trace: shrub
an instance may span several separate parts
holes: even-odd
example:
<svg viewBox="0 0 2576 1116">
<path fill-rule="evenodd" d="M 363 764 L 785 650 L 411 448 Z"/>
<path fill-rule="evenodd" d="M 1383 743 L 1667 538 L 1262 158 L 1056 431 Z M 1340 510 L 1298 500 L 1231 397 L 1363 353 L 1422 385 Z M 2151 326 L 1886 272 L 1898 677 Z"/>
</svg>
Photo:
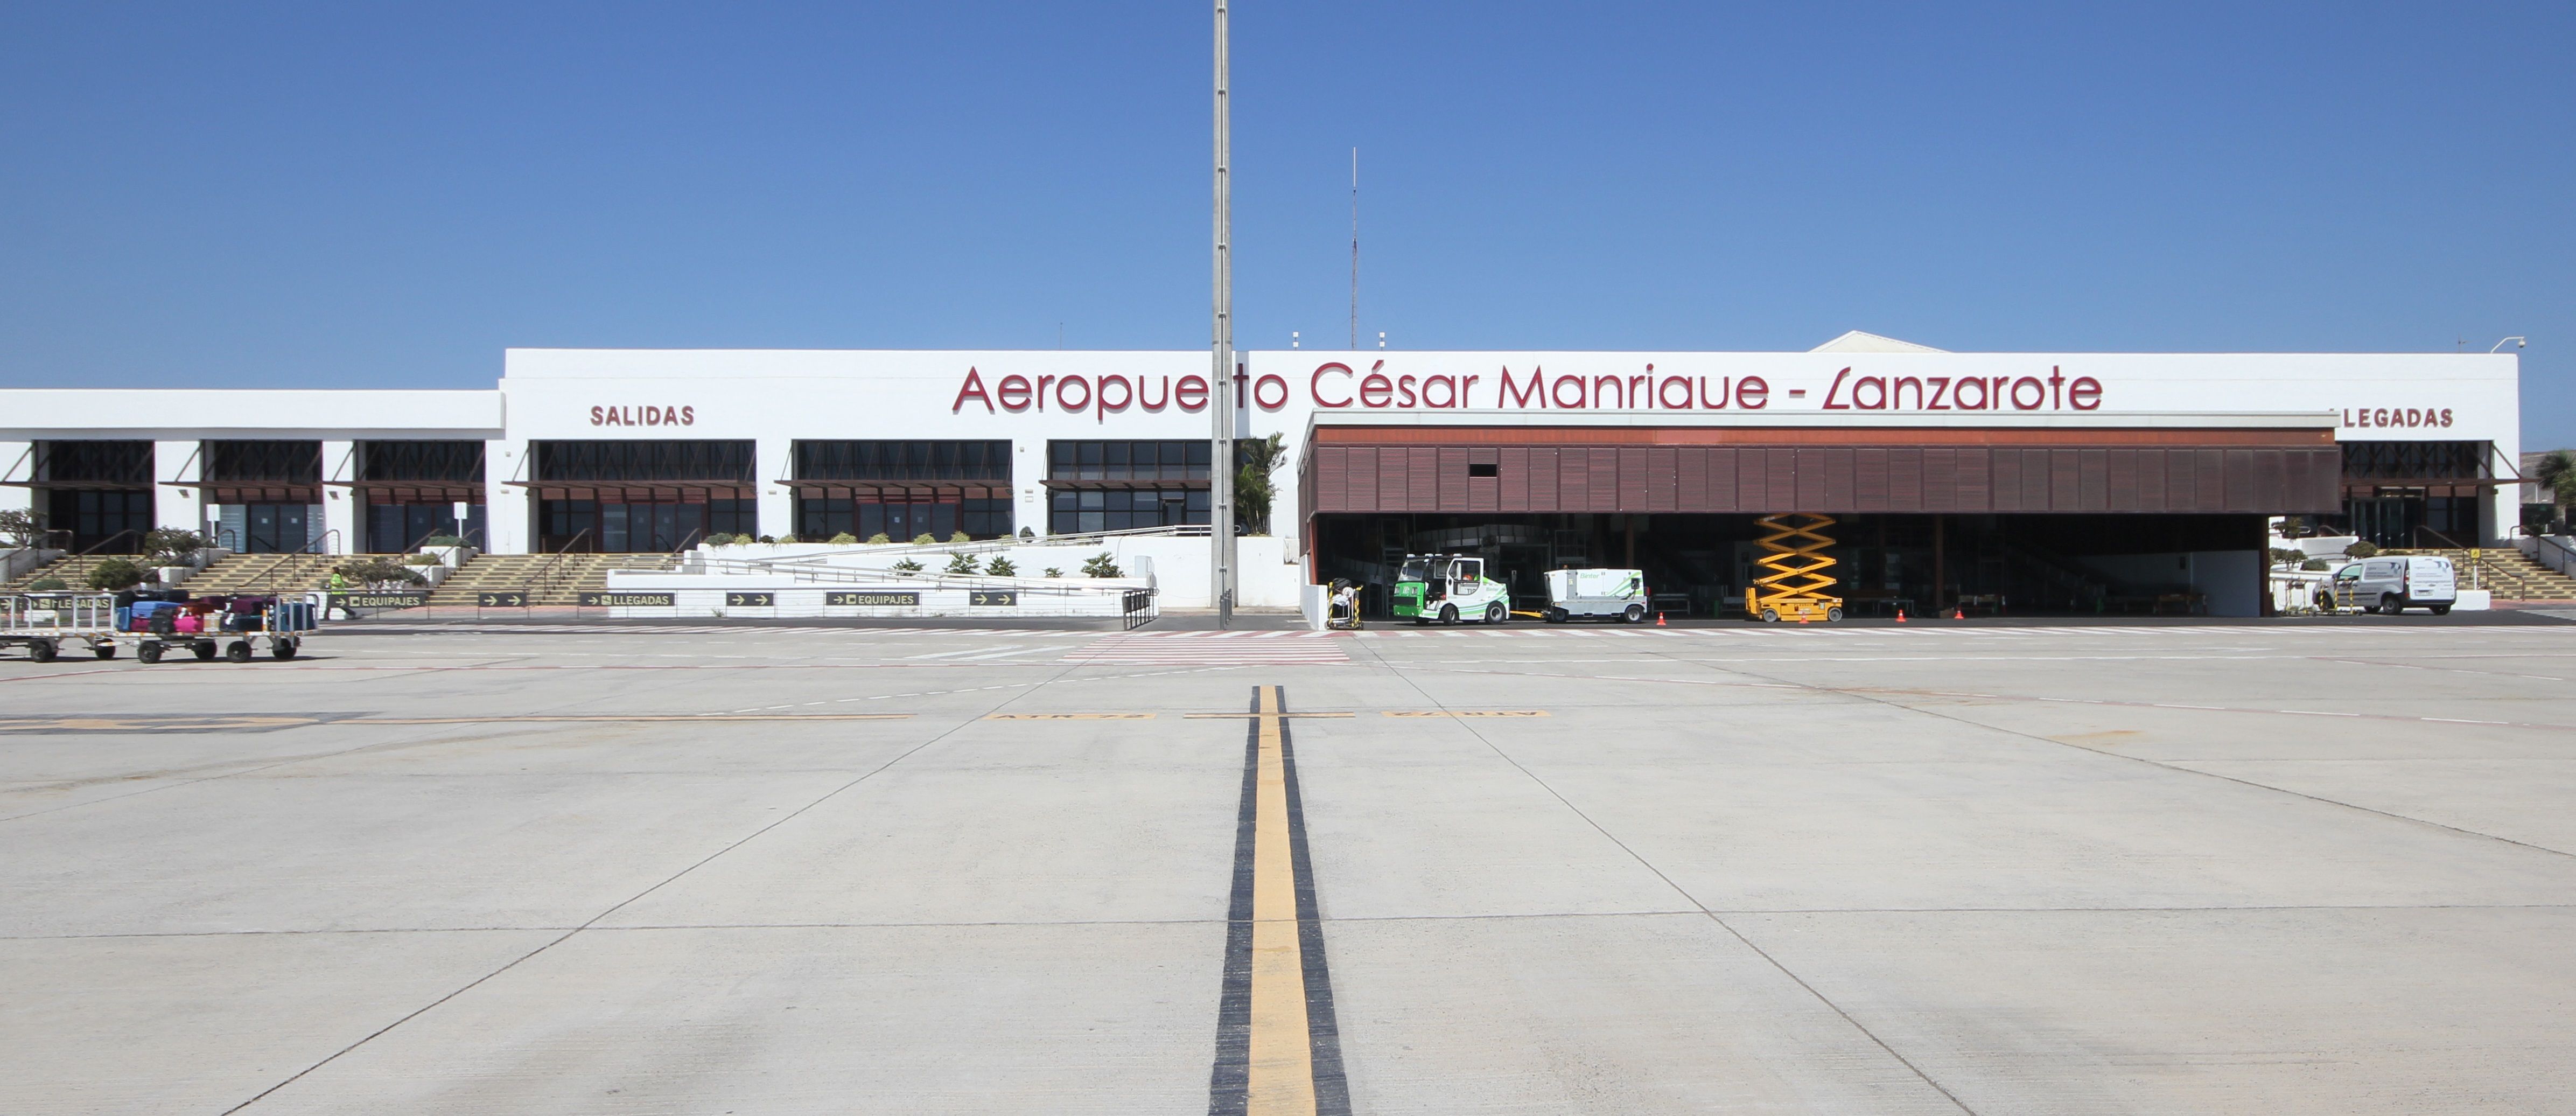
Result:
<svg viewBox="0 0 2576 1116">
<path fill-rule="evenodd" d="M 1046 567 L 1043 573 L 1044 578 L 1059 579 L 1065 577 L 1063 570 L 1057 567 Z"/>
<path fill-rule="evenodd" d="M 952 544 L 966 544 L 972 541 L 969 535 L 961 530 L 953 532 L 948 542 Z"/>
<path fill-rule="evenodd" d="M 979 561 L 974 557 L 964 553 L 951 553 L 945 572 L 952 574 L 972 575 L 979 573 Z"/>
<path fill-rule="evenodd" d="M 425 553 L 417 553 L 408 556 L 402 560 L 402 565 L 418 567 L 433 566 L 442 564 L 437 556 Z"/>
<path fill-rule="evenodd" d="M 1115 562 L 1111 553 L 1104 551 L 1085 561 L 1081 569 L 1085 575 L 1094 578 L 1119 578 L 1125 576 L 1122 570 Z"/>
<path fill-rule="evenodd" d="M 1007 557 L 997 556 L 989 563 L 986 571 L 990 576 L 1003 577 L 1010 577 L 1017 576 L 1016 566 Z"/>
<path fill-rule="evenodd" d="M 2274 565 L 2293 566 L 2303 563 L 2306 559 L 2305 553 L 2300 550 L 2288 548 L 2270 548 L 2270 559 Z"/>
<path fill-rule="evenodd" d="M 374 557 L 342 563 L 333 570 L 353 583 L 363 587 L 418 586 L 426 584 L 426 579 L 401 563 L 385 557 Z"/>
<path fill-rule="evenodd" d="M 207 545 L 206 540 L 196 531 L 172 528 L 159 528 L 145 533 L 143 549 L 145 553 L 155 560 L 156 564 L 173 565 L 182 563 Z"/>
<path fill-rule="evenodd" d="M 2344 552 L 2347 557 L 2354 558 L 2368 558 L 2376 555 L 2380 548 L 2372 543 L 2364 540 L 2357 541 L 2346 548 Z"/>
<path fill-rule="evenodd" d="M 1035 537 L 1033 529 L 1027 526 L 1022 526 L 1018 532 L 1018 538 L 1024 541 L 1033 540 Z"/>
<path fill-rule="evenodd" d="M 122 590 L 140 583 L 144 578 L 144 569 L 126 558 L 109 558 L 99 563 L 88 572 L 85 581 L 90 589 L 107 591 Z"/>
<path fill-rule="evenodd" d="M 427 547 L 451 547 L 466 545 L 461 537 L 451 534 L 436 534 L 423 539 L 421 545 Z"/>
<path fill-rule="evenodd" d="M 890 545 L 892 540 L 885 532 L 878 532 L 869 537 L 866 541 L 868 545 Z"/>
<path fill-rule="evenodd" d="M 713 547 L 731 546 L 735 543 L 736 537 L 729 533 L 718 532 L 708 535 L 704 540 L 705 545 Z"/>
<path fill-rule="evenodd" d="M 889 566 L 890 570 L 898 575 L 906 576 L 920 572 L 924 567 L 918 562 L 911 558 L 907 557 Z"/>
<path fill-rule="evenodd" d="M 857 537 L 848 532 L 841 532 L 830 537 L 827 541 L 829 545 L 844 546 L 856 545 L 859 541 Z"/>
<path fill-rule="evenodd" d="M 2301 565 L 2302 570 L 2315 571 L 2323 571 L 2330 568 L 2330 564 L 2323 558 L 2311 558 Z"/>
<path fill-rule="evenodd" d="M 68 591 L 70 587 L 63 578 L 56 576 L 47 576 L 36 579 L 28 587 L 29 592 L 59 592 Z"/>
<path fill-rule="evenodd" d="M 779 541 L 775 537 L 768 535 L 762 535 L 757 538 L 757 541 L 763 544 L 774 544 Z M 744 542 L 752 541 L 748 535 L 741 537 Z"/>
<path fill-rule="evenodd" d="M 931 534 L 923 531 L 912 539 L 912 545 L 921 546 L 936 545 L 938 540 Z"/>
</svg>

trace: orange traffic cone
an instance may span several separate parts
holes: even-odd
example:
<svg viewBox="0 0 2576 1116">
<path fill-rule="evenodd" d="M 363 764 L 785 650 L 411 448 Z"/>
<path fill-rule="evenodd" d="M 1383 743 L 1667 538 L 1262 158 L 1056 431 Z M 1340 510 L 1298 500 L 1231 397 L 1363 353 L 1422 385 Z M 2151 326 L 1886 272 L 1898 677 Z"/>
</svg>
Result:
<svg viewBox="0 0 2576 1116">
<path fill-rule="evenodd" d="M 1964 620 L 1963 609 L 1955 606 L 1953 620 Z"/>
<path fill-rule="evenodd" d="M 1899 608 L 1896 614 L 1896 622 L 1901 623 L 1907 622 L 1907 618 L 1903 609 Z"/>
<path fill-rule="evenodd" d="M 1669 626 L 1666 621 L 1664 612 L 1658 610 L 1657 617 L 1656 626 L 1663 627 Z"/>
</svg>

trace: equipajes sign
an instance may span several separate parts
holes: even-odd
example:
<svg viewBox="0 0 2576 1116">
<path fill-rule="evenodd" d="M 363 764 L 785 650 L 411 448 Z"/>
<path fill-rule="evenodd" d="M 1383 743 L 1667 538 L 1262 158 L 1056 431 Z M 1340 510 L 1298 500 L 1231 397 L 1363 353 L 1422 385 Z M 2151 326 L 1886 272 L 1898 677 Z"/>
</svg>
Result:
<svg viewBox="0 0 2576 1116">
<path fill-rule="evenodd" d="M 673 592 L 628 592 L 606 591 L 602 592 L 584 592 L 579 595 L 579 607 L 673 607 L 677 603 Z"/>
<path fill-rule="evenodd" d="M 363 592 L 330 593 L 332 606 L 345 608 L 396 609 L 425 606 L 430 594 L 426 591 L 395 591 Z"/>
<path fill-rule="evenodd" d="M 921 604 L 919 591 L 828 591 L 825 602 L 827 606 L 862 607 L 917 607 Z"/>
</svg>

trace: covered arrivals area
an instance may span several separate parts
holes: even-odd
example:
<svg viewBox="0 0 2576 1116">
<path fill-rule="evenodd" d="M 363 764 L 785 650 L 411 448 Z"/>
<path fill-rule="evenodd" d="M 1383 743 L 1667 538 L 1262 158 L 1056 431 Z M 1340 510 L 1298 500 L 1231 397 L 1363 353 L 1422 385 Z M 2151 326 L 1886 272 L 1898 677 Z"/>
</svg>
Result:
<svg viewBox="0 0 2576 1116">
<path fill-rule="evenodd" d="M 2269 516 L 2334 514 L 2342 509 L 2341 463 L 2332 415 L 2256 413 L 2089 416 L 1977 416 L 1972 423 L 1907 416 L 1738 415 L 1694 420 L 1670 414 L 1332 416 L 1313 425 L 1297 475 L 1303 544 L 1318 580 L 1343 578 L 1365 586 L 1364 605 L 1381 612 L 1404 554 L 1434 552 L 1479 555 L 1520 601 L 1542 599 L 1544 570 L 1605 565 L 1643 569 L 1657 608 L 1677 616 L 1741 618 L 1767 515 L 1825 515 L 1838 592 L 1855 614 L 1942 610 L 2061 614 L 2257 614 L 2263 607 Z"/>
</svg>

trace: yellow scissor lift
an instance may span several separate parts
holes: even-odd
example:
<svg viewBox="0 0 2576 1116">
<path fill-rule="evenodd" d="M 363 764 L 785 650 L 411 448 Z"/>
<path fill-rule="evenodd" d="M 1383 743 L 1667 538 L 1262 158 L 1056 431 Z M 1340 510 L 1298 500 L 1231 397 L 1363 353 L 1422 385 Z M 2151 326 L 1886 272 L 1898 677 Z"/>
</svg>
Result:
<svg viewBox="0 0 2576 1116">
<path fill-rule="evenodd" d="M 1837 584 L 1837 579 L 1826 573 L 1837 561 L 1821 552 L 1834 543 L 1822 530 L 1838 522 L 1830 516 L 1805 513 L 1763 516 L 1756 522 L 1773 532 L 1757 541 L 1767 551 L 1756 563 L 1771 572 L 1754 580 L 1746 592 L 1745 605 L 1748 615 L 1765 622 L 1840 621 L 1843 617 L 1842 598 L 1824 592 Z"/>
</svg>

